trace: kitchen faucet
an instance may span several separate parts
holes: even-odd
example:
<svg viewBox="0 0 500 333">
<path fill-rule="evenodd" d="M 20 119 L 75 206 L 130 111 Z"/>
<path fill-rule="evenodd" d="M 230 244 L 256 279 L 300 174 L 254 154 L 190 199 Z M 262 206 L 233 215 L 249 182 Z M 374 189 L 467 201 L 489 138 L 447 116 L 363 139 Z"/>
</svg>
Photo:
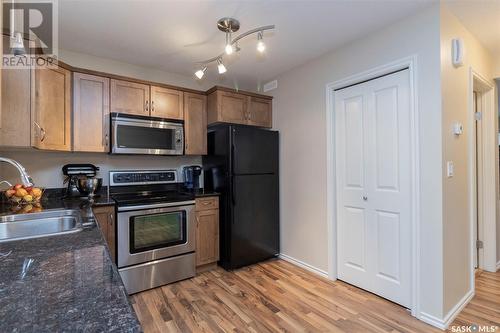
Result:
<svg viewBox="0 0 500 333">
<path fill-rule="evenodd" d="M 19 172 L 21 177 L 21 181 L 24 186 L 28 187 L 33 186 L 33 182 L 32 179 L 27 173 L 24 167 L 18 162 L 14 160 L 8 158 L 0 157 L 0 162 L 5 162 L 10 164 L 14 166 Z M 7 181 L 0 181 L 0 184 L 5 183 L 9 185 L 9 186 L 13 186 Z"/>
</svg>

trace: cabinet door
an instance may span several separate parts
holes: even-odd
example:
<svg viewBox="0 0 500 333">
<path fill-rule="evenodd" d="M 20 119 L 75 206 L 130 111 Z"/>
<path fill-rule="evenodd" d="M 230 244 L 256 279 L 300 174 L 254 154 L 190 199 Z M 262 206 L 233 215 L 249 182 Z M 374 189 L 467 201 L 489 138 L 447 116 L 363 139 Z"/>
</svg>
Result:
<svg viewBox="0 0 500 333">
<path fill-rule="evenodd" d="M 71 151 L 71 72 L 62 68 L 36 68 L 34 73 L 33 106 L 33 123 L 32 127 L 33 139 L 32 143 L 34 147 L 46 150 L 50 150 Z"/>
<path fill-rule="evenodd" d="M 78 73 L 74 73 L 73 82 L 74 103 L 73 112 L 74 151 L 91 152 L 107 152 L 109 143 L 109 79 L 102 77 Z"/>
<path fill-rule="evenodd" d="M 242 124 L 247 124 L 247 98 L 246 96 L 235 93 L 220 91 L 218 91 L 218 106 L 217 104 L 218 112 L 218 121 L 231 123 Z"/>
<path fill-rule="evenodd" d="M 111 257 L 114 263 L 116 262 L 115 251 L 115 216 L 114 214 L 115 210 L 115 206 L 104 206 L 100 207 L 94 207 L 93 210 L 94 215 L 99 226 L 108 245 Z"/>
<path fill-rule="evenodd" d="M 204 95 L 189 93 L 184 93 L 184 104 L 185 108 L 184 113 L 185 139 L 185 155 L 202 155 L 207 153 L 207 118 L 206 105 L 207 99 Z"/>
<path fill-rule="evenodd" d="M 31 70 L 27 69 L 2 69 L 1 86 L 1 104 L 2 112 L 0 115 L 0 146 L 23 147 L 31 147 L 31 113 L 30 109 L 31 99 L 30 87 L 31 77 Z"/>
<path fill-rule="evenodd" d="M 151 116 L 159 117 L 163 118 L 176 119 L 183 120 L 184 109 L 183 105 L 184 103 L 183 96 L 183 92 L 181 91 L 154 86 L 151 86 Z"/>
<path fill-rule="evenodd" d="M 205 210 L 196 212 L 197 229 L 196 240 L 196 265 L 198 266 L 216 262 L 219 260 L 219 210 Z"/>
<path fill-rule="evenodd" d="M 148 85 L 125 81 L 111 79 L 111 112 L 131 114 L 146 116 L 150 116 L 150 86 Z"/>
<path fill-rule="evenodd" d="M 272 128 L 272 100 L 254 97 L 249 97 L 248 118 L 248 124 L 254 126 L 265 127 Z"/>
</svg>

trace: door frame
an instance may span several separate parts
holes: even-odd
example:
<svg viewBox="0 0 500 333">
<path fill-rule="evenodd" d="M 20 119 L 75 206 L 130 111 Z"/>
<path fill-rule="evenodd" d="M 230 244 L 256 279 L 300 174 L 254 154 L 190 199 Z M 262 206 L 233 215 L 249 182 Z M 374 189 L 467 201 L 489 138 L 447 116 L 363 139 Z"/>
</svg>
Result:
<svg viewBox="0 0 500 333">
<path fill-rule="evenodd" d="M 416 317 L 419 312 L 419 284 L 420 269 L 419 265 L 420 241 L 420 232 L 418 224 L 420 211 L 420 187 L 419 142 L 418 106 L 417 55 L 412 55 L 347 77 L 343 79 L 326 84 L 326 111 L 327 143 L 326 147 L 327 165 L 327 211 L 328 245 L 328 275 L 330 279 L 336 280 L 338 276 L 337 271 L 337 242 L 336 175 L 335 164 L 336 160 L 335 143 L 335 90 L 341 88 L 360 83 L 407 68 L 409 72 L 410 114 L 411 166 L 411 229 L 412 233 L 411 240 L 411 314 Z"/>
<path fill-rule="evenodd" d="M 476 246 L 474 236 L 474 225 L 477 219 L 478 228 L 477 237 L 483 241 L 483 249 L 479 251 L 478 268 L 493 272 L 497 270 L 496 253 L 496 227 L 498 192 L 498 156 L 499 152 L 498 139 L 498 119 L 495 106 L 495 87 L 491 82 L 471 67 L 469 70 L 468 107 L 469 132 L 474 133 L 475 120 L 474 115 L 474 90 L 479 90 L 480 106 L 482 114 L 480 136 L 481 134 L 481 160 L 477 167 L 482 169 L 478 175 L 474 159 L 476 155 L 476 139 L 474 135 L 469 135 L 469 186 L 471 190 L 469 195 L 470 215 L 470 271 L 471 291 L 475 286 L 475 276 L 474 257 L 476 253 Z M 495 178 L 494 182 L 488 181 Z M 476 183 L 476 176 L 479 177 Z M 491 168 L 492 164 L 496 167 Z"/>
</svg>

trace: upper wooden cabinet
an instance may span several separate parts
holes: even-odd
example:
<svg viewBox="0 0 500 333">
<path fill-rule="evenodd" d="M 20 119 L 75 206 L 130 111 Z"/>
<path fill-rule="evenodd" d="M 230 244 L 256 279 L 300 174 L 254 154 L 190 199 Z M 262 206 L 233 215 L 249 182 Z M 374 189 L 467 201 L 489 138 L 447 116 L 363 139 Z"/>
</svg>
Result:
<svg viewBox="0 0 500 333">
<path fill-rule="evenodd" d="M 31 147 L 31 129 L 30 92 L 31 70 L 27 69 L 2 69 L 1 86 L 1 93 L 2 97 L 1 104 L 2 112 L 0 115 L 0 145 L 14 147 Z"/>
<path fill-rule="evenodd" d="M 34 75 L 34 80 L 32 92 L 32 145 L 37 148 L 47 150 L 71 151 L 71 72 L 62 68 L 35 68 Z"/>
<path fill-rule="evenodd" d="M 184 116 L 184 98 L 184 93 L 181 91 L 155 86 L 151 86 L 151 100 L 150 102 L 151 116 L 165 118 L 182 120 Z"/>
<path fill-rule="evenodd" d="M 184 115 L 185 137 L 185 155 L 203 155 L 207 153 L 207 115 L 206 108 L 207 98 L 205 95 L 190 93 L 184 93 Z"/>
<path fill-rule="evenodd" d="M 131 114 L 146 116 L 150 116 L 150 87 L 149 85 L 126 81 L 111 79 L 111 112 Z"/>
<path fill-rule="evenodd" d="M 250 125 L 262 127 L 267 127 L 272 128 L 272 100 L 268 99 L 253 97 L 249 97 L 248 112 L 248 124 Z"/>
<path fill-rule="evenodd" d="M 226 89 L 216 88 L 209 91 L 208 100 L 208 123 L 225 123 L 242 124 L 263 127 L 272 127 L 272 98 L 268 96 L 229 91 Z"/>
<path fill-rule="evenodd" d="M 74 73 L 73 78 L 73 150 L 85 152 L 109 152 L 109 93 L 110 81 L 108 78 L 80 73 Z"/>
</svg>

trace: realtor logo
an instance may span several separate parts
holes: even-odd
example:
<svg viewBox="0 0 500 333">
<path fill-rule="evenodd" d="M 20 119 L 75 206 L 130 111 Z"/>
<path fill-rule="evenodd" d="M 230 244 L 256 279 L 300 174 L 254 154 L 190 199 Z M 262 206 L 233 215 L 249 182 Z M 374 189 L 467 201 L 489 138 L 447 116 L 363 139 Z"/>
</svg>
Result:
<svg viewBox="0 0 500 333">
<path fill-rule="evenodd" d="M 2 6 L 3 14 L 3 32 L 9 36 L 4 35 L 3 44 L 3 68 L 29 68 L 35 65 L 41 67 L 55 65 L 57 61 L 57 48 L 58 44 L 57 31 L 57 4 L 56 0 L 27 0 L 21 1 L 3 0 Z"/>
</svg>

